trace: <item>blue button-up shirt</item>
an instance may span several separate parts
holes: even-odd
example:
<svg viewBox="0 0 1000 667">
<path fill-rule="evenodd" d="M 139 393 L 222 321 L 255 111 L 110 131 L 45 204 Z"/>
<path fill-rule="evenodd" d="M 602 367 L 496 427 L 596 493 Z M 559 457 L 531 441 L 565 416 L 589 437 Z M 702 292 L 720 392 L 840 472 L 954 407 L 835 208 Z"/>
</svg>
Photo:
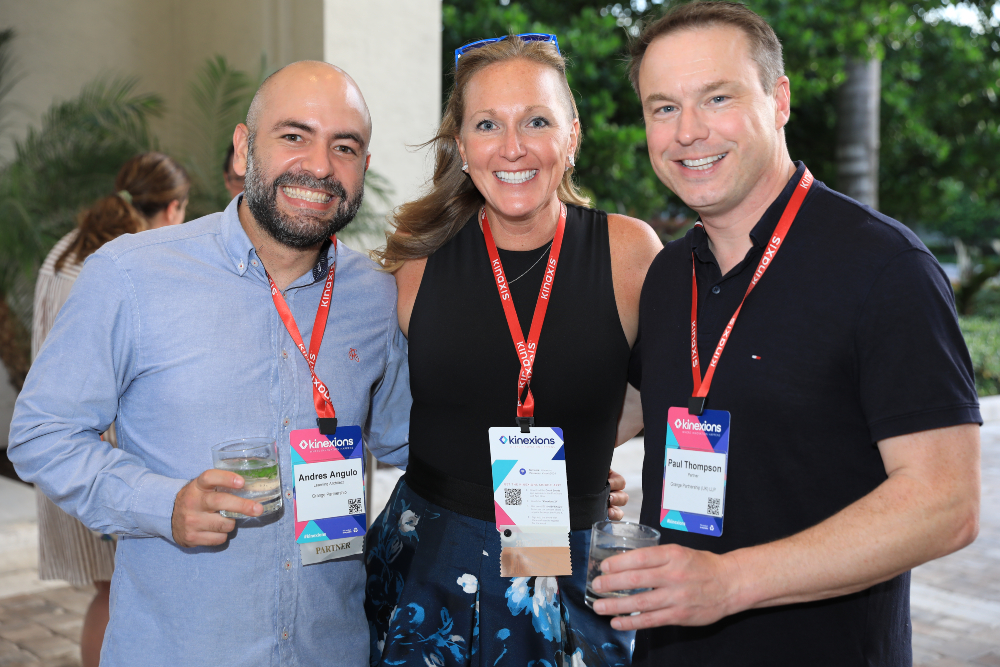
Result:
<svg viewBox="0 0 1000 667">
<path fill-rule="evenodd" d="M 58 505 L 92 529 L 120 535 L 111 592 L 111 616 L 102 653 L 102 665 L 358 665 L 368 665 L 368 628 L 363 609 L 365 571 L 360 555 L 303 567 L 294 535 L 289 449 L 289 431 L 317 426 L 309 368 L 276 312 L 263 266 L 239 222 L 236 199 L 222 212 L 179 226 L 120 237 L 90 256 L 32 367 L 17 402 L 11 427 L 9 455 L 22 479 L 35 483 Z M 313 271 L 293 282 L 283 293 L 305 341 L 309 341 L 328 265 L 337 264 L 330 316 L 315 368 L 328 387 L 341 425 L 361 425 L 369 448 L 384 462 L 405 464 L 410 402 L 405 341 L 397 326 L 395 281 L 365 257 L 337 243 Z M 210 447 L 223 440 L 266 435 L 278 439 L 285 508 L 272 517 L 242 521 L 223 546 L 184 549 L 172 540 L 171 517 L 176 492 L 212 464 Z M 112 449 L 98 437 L 116 419 L 119 449 Z"/>
</svg>

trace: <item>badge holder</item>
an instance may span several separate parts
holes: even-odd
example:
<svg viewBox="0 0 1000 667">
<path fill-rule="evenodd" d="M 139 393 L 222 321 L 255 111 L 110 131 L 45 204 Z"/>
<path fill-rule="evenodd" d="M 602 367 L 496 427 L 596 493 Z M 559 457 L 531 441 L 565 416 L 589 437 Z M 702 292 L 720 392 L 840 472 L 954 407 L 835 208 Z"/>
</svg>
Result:
<svg viewBox="0 0 1000 667">
<path fill-rule="evenodd" d="M 293 475 L 293 505 L 296 542 L 299 546 L 302 565 L 308 565 L 361 554 L 367 525 L 364 486 L 364 449 L 360 426 L 339 426 L 335 435 L 323 434 L 320 429 L 305 429 L 293 431 L 290 438 L 290 452 Z"/>
<path fill-rule="evenodd" d="M 686 408 L 677 407 L 668 409 L 668 425 L 664 469 L 663 490 L 659 525 L 669 529 L 718 537 L 722 535 L 730 430 L 730 415 L 727 411 L 706 410 L 699 416 L 693 415 Z"/>
<path fill-rule="evenodd" d="M 489 429 L 496 523 L 501 537 L 501 577 L 511 577 L 572 575 L 569 542 L 570 523 L 563 432 L 560 428 L 539 427 L 527 428 L 528 418 L 519 418 L 516 427 L 495 427 Z"/>
</svg>

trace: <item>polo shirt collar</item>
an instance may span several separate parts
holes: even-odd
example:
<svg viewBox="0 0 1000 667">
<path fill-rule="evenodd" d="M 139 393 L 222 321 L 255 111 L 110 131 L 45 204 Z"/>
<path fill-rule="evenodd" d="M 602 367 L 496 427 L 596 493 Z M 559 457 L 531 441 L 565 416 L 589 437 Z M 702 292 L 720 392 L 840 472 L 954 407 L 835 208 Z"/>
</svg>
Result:
<svg viewBox="0 0 1000 667">
<path fill-rule="evenodd" d="M 242 194 L 233 199 L 223 212 L 220 233 L 223 245 L 235 271 L 241 276 L 249 270 L 252 260 L 257 256 L 255 250 L 238 217 L 238 206 L 242 199 Z M 313 267 L 310 281 L 308 274 L 294 281 L 290 287 L 298 287 L 314 283 L 325 279 L 330 265 L 336 262 L 337 250 L 328 239 L 321 249 L 317 264 Z"/>
<path fill-rule="evenodd" d="M 752 242 L 756 248 L 764 248 L 770 239 L 779 220 L 806 168 L 803 162 L 797 160 L 795 174 L 790 179 L 779 195 L 768 208 L 749 234 Z M 698 225 L 694 229 L 692 240 L 692 250 L 699 261 L 707 263 L 715 263 L 715 258 L 709 247 L 709 240 L 703 226 Z"/>
</svg>

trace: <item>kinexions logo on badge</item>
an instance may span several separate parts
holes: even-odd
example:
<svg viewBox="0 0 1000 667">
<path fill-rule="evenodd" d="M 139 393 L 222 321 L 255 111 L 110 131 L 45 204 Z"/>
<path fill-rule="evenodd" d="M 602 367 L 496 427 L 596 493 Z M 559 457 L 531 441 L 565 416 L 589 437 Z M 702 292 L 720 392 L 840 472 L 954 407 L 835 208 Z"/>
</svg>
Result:
<svg viewBox="0 0 1000 667">
<path fill-rule="evenodd" d="M 501 444 L 507 444 L 507 440 L 508 441 L 506 436 L 500 436 L 499 440 Z"/>
<path fill-rule="evenodd" d="M 685 419 L 676 419 L 674 423 L 674 427 L 683 431 L 692 431 L 709 433 L 714 434 L 722 434 L 722 424 L 703 423 L 695 422 Z"/>
<path fill-rule="evenodd" d="M 354 442 L 353 438 L 349 439 L 343 439 L 333 438 L 329 440 L 320 440 L 312 439 L 300 441 L 300 447 L 306 449 L 316 449 L 336 447 L 343 447 L 354 446 Z"/>
</svg>

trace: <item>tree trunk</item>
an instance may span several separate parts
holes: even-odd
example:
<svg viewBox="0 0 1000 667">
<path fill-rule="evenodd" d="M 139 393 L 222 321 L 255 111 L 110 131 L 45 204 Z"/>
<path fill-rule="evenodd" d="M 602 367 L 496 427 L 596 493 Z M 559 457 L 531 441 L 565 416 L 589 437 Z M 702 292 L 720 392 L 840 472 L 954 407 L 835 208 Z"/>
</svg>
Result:
<svg viewBox="0 0 1000 667">
<path fill-rule="evenodd" d="M 880 137 L 879 120 L 881 73 L 881 62 L 876 59 L 865 61 L 849 60 L 846 67 L 847 79 L 838 91 L 837 103 L 838 131 L 836 156 L 838 169 L 838 185 L 841 192 L 858 201 L 878 209 L 878 182 Z"/>
</svg>

